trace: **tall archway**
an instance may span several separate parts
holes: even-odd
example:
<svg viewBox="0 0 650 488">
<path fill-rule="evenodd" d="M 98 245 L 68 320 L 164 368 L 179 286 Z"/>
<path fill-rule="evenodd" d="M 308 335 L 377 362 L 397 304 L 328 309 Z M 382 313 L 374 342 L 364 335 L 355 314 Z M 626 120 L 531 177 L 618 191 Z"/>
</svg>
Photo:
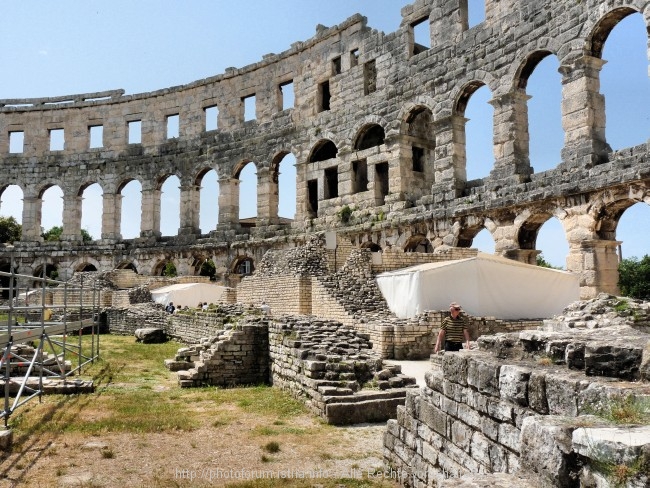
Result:
<svg viewBox="0 0 650 488">
<path fill-rule="evenodd" d="M 488 176 L 494 165 L 494 108 L 488 103 L 491 98 L 491 92 L 485 84 L 477 81 L 467 85 L 457 104 L 457 114 L 468 118 L 465 128 L 465 172 L 466 180 L 470 181 Z"/>
<path fill-rule="evenodd" d="M 40 196 L 42 202 L 41 225 L 42 229 L 47 232 L 49 230 L 55 227 L 63 227 L 63 192 L 59 186 L 53 185 L 43 190 Z"/>
<path fill-rule="evenodd" d="M 142 187 L 139 181 L 135 180 L 130 180 L 123 185 L 119 191 L 122 195 L 121 208 L 120 231 L 123 238 L 128 239 L 135 238 L 140 236 L 141 222 L 142 196 Z"/>
<path fill-rule="evenodd" d="M 239 216 L 240 220 L 254 219 L 257 215 L 257 168 L 255 163 L 248 162 L 243 164 L 235 176 L 240 180 L 239 189 Z M 254 226 L 254 221 L 250 223 Z"/>
<path fill-rule="evenodd" d="M 162 180 L 160 200 L 160 231 L 163 236 L 176 236 L 180 227 L 180 179 L 175 175 L 168 175 Z"/>
<path fill-rule="evenodd" d="M 102 188 L 98 183 L 92 183 L 81 190 L 82 201 L 81 226 L 82 230 L 86 230 L 91 237 L 96 240 L 101 238 L 102 222 L 103 209 Z"/>
<path fill-rule="evenodd" d="M 219 205 L 219 192 L 218 175 L 215 170 L 206 170 L 199 175 L 197 182 L 200 186 L 200 216 L 199 216 L 201 232 L 204 234 L 216 229 L 218 223 Z"/>
<path fill-rule="evenodd" d="M 282 218 L 291 219 L 295 219 L 296 209 L 297 192 L 296 185 L 297 178 L 296 169 L 296 157 L 291 153 L 287 153 L 275 166 L 275 173 L 274 178 L 277 182 L 278 188 L 278 216 Z"/>
<path fill-rule="evenodd" d="M 14 217 L 17 223 L 22 223 L 23 201 L 23 191 L 21 187 L 17 185 L 9 185 L 0 191 L 0 216 L 7 217 Z"/>
</svg>

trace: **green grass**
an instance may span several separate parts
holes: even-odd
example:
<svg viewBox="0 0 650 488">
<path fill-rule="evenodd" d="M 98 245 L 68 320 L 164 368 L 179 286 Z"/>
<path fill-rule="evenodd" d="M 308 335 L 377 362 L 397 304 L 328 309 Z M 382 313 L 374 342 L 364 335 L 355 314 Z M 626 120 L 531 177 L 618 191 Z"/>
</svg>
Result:
<svg viewBox="0 0 650 488">
<path fill-rule="evenodd" d="M 585 412 L 602 418 L 616 424 L 650 424 L 650 398 L 646 397 L 636 397 L 633 395 L 611 397 L 605 404 L 593 405 L 585 409 Z"/>
</svg>

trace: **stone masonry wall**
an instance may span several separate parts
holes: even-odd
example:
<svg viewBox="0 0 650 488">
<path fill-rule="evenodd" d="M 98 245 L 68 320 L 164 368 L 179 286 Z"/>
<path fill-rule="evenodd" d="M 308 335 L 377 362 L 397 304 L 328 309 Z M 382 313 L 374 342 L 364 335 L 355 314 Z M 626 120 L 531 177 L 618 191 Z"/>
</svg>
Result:
<svg viewBox="0 0 650 488">
<path fill-rule="evenodd" d="M 462 486 L 583 487 L 607 487 L 616 485 L 603 470 L 603 463 L 625 467 L 642 466 L 630 475 L 629 487 L 646 486 L 650 481 L 650 426 L 616 425 L 593 414 L 630 402 L 646 405 L 650 402 L 649 335 L 628 324 L 607 325 L 616 313 L 603 298 L 597 305 L 577 307 L 598 311 L 598 317 L 585 313 L 602 328 L 557 332 L 532 331 L 481 337 L 478 342 L 481 350 L 444 353 L 439 366 L 426 373 L 426 388 L 408 392 L 404 408 L 399 406 L 396 420 L 389 420 L 384 438 L 385 461 L 402 475 L 401 484 L 410 487 L 441 486 L 460 486 L 444 480 L 464 476 Z M 484 473 L 502 473 L 491 478 Z M 628 322 L 634 322 L 634 315 L 629 313 Z"/>
<path fill-rule="evenodd" d="M 237 299 L 239 303 L 259 306 L 263 301 L 270 307 L 272 312 L 284 314 L 303 315 L 312 313 L 312 279 L 308 276 L 263 276 L 253 275 L 243 279 L 237 287 Z"/>
</svg>

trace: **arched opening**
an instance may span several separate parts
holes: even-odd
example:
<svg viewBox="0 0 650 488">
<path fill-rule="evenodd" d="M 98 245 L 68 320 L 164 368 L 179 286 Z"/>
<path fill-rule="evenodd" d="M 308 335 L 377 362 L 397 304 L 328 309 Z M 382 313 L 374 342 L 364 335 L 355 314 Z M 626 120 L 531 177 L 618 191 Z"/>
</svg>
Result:
<svg viewBox="0 0 650 488">
<path fill-rule="evenodd" d="M 54 280 L 59 280 L 59 273 L 58 268 L 54 265 L 49 263 L 45 265 L 45 277 Z M 43 265 L 40 265 L 34 270 L 33 275 L 34 277 L 43 278 L 43 272 L 44 268 Z M 35 282 L 34 288 L 42 287 L 42 283 Z M 47 286 L 57 286 L 57 284 L 53 283 L 48 283 Z"/>
<path fill-rule="evenodd" d="M 488 176 L 494 165 L 494 143 L 493 130 L 494 108 L 488 103 L 491 98 L 491 93 L 488 87 L 479 81 L 467 86 L 463 95 L 459 100 L 457 108 L 459 115 L 465 116 L 468 120 L 465 127 L 466 180 L 470 181 Z"/>
<path fill-rule="evenodd" d="M 551 217 L 537 227 L 536 238 L 531 249 L 536 249 L 541 252 L 537 257 L 538 264 L 543 265 L 547 264 L 556 268 L 565 269 L 566 265 L 566 259 L 569 253 L 569 247 L 564 229 L 560 221 L 555 217 Z"/>
<path fill-rule="evenodd" d="M 433 247 L 428 239 L 423 235 L 415 235 L 409 238 L 404 247 L 404 252 L 433 253 Z"/>
<path fill-rule="evenodd" d="M 199 262 L 197 267 L 199 276 L 206 276 L 210 278 L 213 282 L 216 278 L 216 266 L 213 260 L 208 258 L 203 260 Z"/>
<path fill-rule="evenodd" d="M 406 136 L 411 148 L 411 169 L 416 176 L 425 174 L 430 177 L 433 173 L 433 156 L 435 148 L 435 139 L 432 124 L 432 113 L 427 107 L 419 106 L 410 111 L 406 119 Z M 422 182 L 427 183 L 432 183 L 432 178 L 427 178 Z"/>
<path fill-rule="evenodd" d="M 238 257 L 233 263 L 231 268 L 231 272 L 242 277 L 250 275 L 253 273 L 255 268 L 253 259 L 249 257 Z"/>
<path fill-rule="evenodd" d="M 600 74 L 601 92 L 605 96 L 606 138 L 609 145 L 615 150 L 634 146 L 646 142 L 650 135 L 647 122 L 650 103 L 650 80 L 648 76 L 648 62 L 647 53 L 648 33 L 643 16 L 626 7 L 614 11 L 601 22 L 601 26 L 594 36 L 593 47 L 597 55 L 598 47 L 604 43 L 602 50 L 602 58 L 607 61 Z"/>
<path fill-rule="evenodd" d="M 296 212 L 296 202 L 297 198 L 296 185 L 297 178 L 296 167 L 296 159 L 293 154 L 289 153 L 284 156 L 276 167 L 275 177 L 278 183 L 278 216 L 282 218 L 294 220 Z"/>
<path fill-rule="evenodd" d="M 13 217 L 17 223 L 22 224 L 23 200 L 23 192 L 20 186 L 16 185 L 9 185 L 0 192 L 0 216 L 5 217 Z"/>
<path fill-rule="evenodd" d="M 196 183 L 200 185 L 200 216 L 199 216 L 201 232 L 205 235 L 212 230 L 216 229 L 218 221 L 219 207 L 218 203 L 219 195 L 218 173 L 214 170 L 207 170 L 199 175 Z"/>
<path fill-rule="evenodd" d="M 63 192 L 59 186 L 50 186 L 41 193 L 40 197 L 42 201 L 41 224 L 42 231 L 46 232 L 46 233 L 56 227 L 63 228 Z"/>
<path fill-rule="evenodd" d="M 471 247 L 477 249 L 481 252 L 491 254 L 495 254 L 495 243 L 494 239 L 492 235 L 487 229 L 483 228 L 474 237 L 471 242 Z"/>
<path fill-rule="evenodd" d="M 373 242 L 369 241 L 360 245 L 360 248 L 365 249 L 370 249 L 371 252 L 381 252 L 382 250 L 381 246 Z"/>
<path fill-rule="evenodd" d="M 385 131 L 379 124 L 373 124 L 362 128 L 356 139 L 355 148 L 357 150 L 363 150 L 379 146 L 385 142 Z"/>
<path fill-rule="evenodd" d="M 641 229 L 650 229 L 650 205 L 643 202 L 638 202 L 625 210 L 618 221 L 616 227 L 616 240 L 621 241 L 621 258 L 626 259 L 634 257 L 641 259 L 644 256 L 650 254 L 650 245 L 646 233 L 638 231 Z"/>
<path fill-rule="evenodd" d="M 97 271 L 97 270 L 96 266 L 91 263 L 83 263 L 79 266 L 78 266 L 75 272 L 90 272 Z"/>
<path fill-rule="evenodd" d="M 175 175 L 169 175 L 164 178 L 164 182 L 161 187 L 160 216 L 160 231 L 163 236 L 176 236 L 180 227 L 180 179 Z"/>
<path fill-rule="evenodd" d="M 170 260 L 162 260 L 156 264 L 156 265 L 153 269 L 153 275 L 156 276 L 175 277 L 178 275 L 176 265 Z"/>
<path fill-rule="evenodd" d="M 252 162 L 248 162 L 243 166 L 236 175 L 240 182 L 239 187 L 239 216 L 241 224 L 245 226 L 254 226 L 257 215 L 257 171 L 256 164 Z"/>
<path fill-rule="evenodd" d="M 330 140 L 325 139 L 320 141 L 316 144 L 312 150 L 308 160 L 311 163 L 323 161 L 335 158 L 338 154 L 338 150 L 335 144 Z"/>
<path fill-rule="evenodd" d="M 139 181 L 135 180 L 131 180 L 122 187 L 119 192 L 122 196 L 121 207 L 120 232 L 124 239 L 130 239 L 140 237 L 141 221 L 142 195 L 142 187 Z"/>
<path fill-rule="evenodd" d="M 530 56 L 522 71 L 519 83 L 520 88 L 526 89 L 526 93 L 531 97 L 528 104 L 529 160 L 535 172 L 540 172 L 555 168 L 561 161 L 561 152 L 564 142 L 564 132 L 562 126 L 562 78 L 559 72 L 559 62 L 556 56 L 547 51 L 539 51 Z"/>
<path fill-rule="evenodd" d="M 128 269 L 133 271 L 136 273 L 137 273 L 137 269 L 133 262 L 126 261 L 128 262 L 123 262 L 116 266 L 116 269 Z"/>
<path fill-rule="evenodd" d="M 93 183 L 81 189 L 82 202 L 81 217 L 81 228 L 87 232 L 93 240 L 101 239 L 102 220 L 103 212 L 103 194 L 101 186 L 97 183 Z"/>
</svg>

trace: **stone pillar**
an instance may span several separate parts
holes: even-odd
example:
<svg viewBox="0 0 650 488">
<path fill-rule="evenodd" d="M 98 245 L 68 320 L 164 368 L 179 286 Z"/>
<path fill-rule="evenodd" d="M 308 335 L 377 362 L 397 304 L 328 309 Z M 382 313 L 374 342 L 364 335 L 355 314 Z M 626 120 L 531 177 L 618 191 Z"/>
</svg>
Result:
<svg viewBox="0 0 650 488">
<path fill-rule="evenodd" d="M 219 215 L 217 229 L 222 230 L 231 228 L 239 223 L 239 190 L 240 180 L 237 178 L 227 177 L 219 178 Z"/>
<path fill-rule="evenodd" d="M 37 197 L 23 197 L 22 228 L 21 242 L 38 242 L 42 241 L 41 232 L 42 204 L 42 199 Z"/>
<path fill-rule="evenodd" d="M 465 147 L 466 143 L 465 126 L 467 120 L 464 116 L 454 115 L 439 120 L 433 123 L 436 140 L 434 167 L 434 176 L 433 195 L 439 194 L 438 189 L 443 193 L 446 188 L 450 191 L 443 199 L 453 199 L 459 196 L 466 182 L 466 152 Z"/>
<path fill-rule="evenodd" d="M 572 162 L 579 166 L 588 168 L 607 160 L 607 153 L 611 150 L 605 140 L 605 99 L 599 92 L 600 88 L 599 74 L 605 62 L 599 58 L 585 55 L 579 58 L 570 66 L 561 66 L 559 70 L 563 76 L 562 105 L 562 123 L 565 134 L 564 147 L 562 151 L 562 162 Z"/>
<path fill-rule="evenodd" d="M 75 195 L 64 195 L 63 200 L 63 231 L 61 237 L 61 241 L 75 242 L 79 242 L 82 240 L 81 231 L 81 207 L 82 197 Z"/>
<path fill-rule="evenodd" d="M 513 177 L 520 183 L 528 178 L 532 171 L 530 166 L 529 153 L 528 111 L 527 102 L 530 98 L 522 88 L 492 99 L 490 103 L 494 108 L 494 145 L 495 165 L 491 173 L 492 178 L 500 179 Z"/>
<path fill-rule="evenodd" d="M 122 238 L 121 233 L 121 220 L 122 194 L 104 193 L 103 196 L 103 210 L 101 236 L 102 240 L 119 240 Z"/>
<path fill-rule="evenodd" d="M 153 237 L 157 238 L 161 236 L 160 227 L 161 197 L 161 191 L 158 189 L 143 189 L 141 193 L 141 203 L 142 207 L 141 212 L 141 237 Z"/>
<path fill-rule="evenodd" d="M 592 299 L 602 292 L 614 295 L 620 295 L 618 284 L 618 247 L 621 241 L 597 240 L 584 240 L 579 242 L 570 242 L 569 255 L 567 259 L 567 270 L 580 274 L 580 299 Z"/>
<path fill-rule="evenodd" d="M 278 219 L 279 192 L 278 189 L 278 172 L 272 172 L 268 167 L 262 167 L 257 169 L 257 215 L 256 226 L 260 226 L 278 224 Z"/>
<path fill-rule="evenodd" d="M 180 190 L 180 222 L 179 235 L 200 235 L 200 228 L 199 224 L 200 212 L 200 186 L 193 184 L 188 185 L 181 185 Z"/>
</svg>

